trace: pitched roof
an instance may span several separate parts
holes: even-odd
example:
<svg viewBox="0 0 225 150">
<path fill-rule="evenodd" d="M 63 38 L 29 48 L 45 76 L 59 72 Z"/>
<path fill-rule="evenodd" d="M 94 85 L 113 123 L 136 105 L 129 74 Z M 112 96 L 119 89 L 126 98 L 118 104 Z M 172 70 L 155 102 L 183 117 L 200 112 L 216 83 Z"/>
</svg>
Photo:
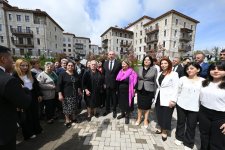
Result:
<svg viewBox="0 0 225 150">
<path fill-rule="evenodd" d="M 125 27 L 125 29 L 126 29 L 132 26 L 138 22 L 146 18 L 147 19 L 153 20 L 155 18 L 152 18 L 148 16 L 144 15 L 144 16 L 133 22 L 127 25 L 129 26 Z"/>
<path fill-rule="evenodd" d="M 123 32 L 125 32 L 133 34 L 133 32 L 122 28 L 112 27 L 108 28 L 100 37 L 101 37 L 105 34 L 110 30 L 112 29 L 113 30 L 117 30 Z"/>
<path fill-rule="evenodd" d="M 143 25 L 146 26 L 164 17 L 171 14 L 175 14 L 182 17 L 192 21 L 196 23 L 201 23 L 199 21 L 192 18 L 177 11 L 172 9 L 172 10 L 169 11 L 165 13 L 154 19 L 150 21 Z"/>
</svg>

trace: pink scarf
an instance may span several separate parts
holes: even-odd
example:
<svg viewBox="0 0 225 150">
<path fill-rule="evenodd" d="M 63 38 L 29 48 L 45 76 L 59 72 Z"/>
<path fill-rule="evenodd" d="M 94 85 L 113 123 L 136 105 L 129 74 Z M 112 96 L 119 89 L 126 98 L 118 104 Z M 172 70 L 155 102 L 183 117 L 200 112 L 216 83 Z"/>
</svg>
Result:
<svg viewBox="0 0 225 150">
<path fill-rule="evenodd" d="M 124 72 L 122 69 L 120 70 L 116 78 L 117 81 L 121 81 L 127 79 L 125 78 L 129 77 L 129 106 L 131 106 L 132 98 L 133 98 L 135 93 L 134 92 L 134 86 L 136 85 L 137 81 L 137 75 L 135 71 L 132 69 L 130 68 Z"/>
</svg>

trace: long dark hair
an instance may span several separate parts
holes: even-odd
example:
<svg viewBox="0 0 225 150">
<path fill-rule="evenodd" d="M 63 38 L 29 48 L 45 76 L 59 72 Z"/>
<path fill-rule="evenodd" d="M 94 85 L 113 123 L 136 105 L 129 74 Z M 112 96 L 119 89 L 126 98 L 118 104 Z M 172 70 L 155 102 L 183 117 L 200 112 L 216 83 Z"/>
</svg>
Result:
<svg viewBox="0 0 225 150">
<path fill-rule="evenodd" d="M 195 62 L 190 62 L 192 63 L 188 63 L 188 64 L 184 66 L 184 74 L 187 78 L 189 76 L 187 72 L 187 70 L 189 66 L 193 66 L 197 69 L 199 69 L 199 71 L 198 75 L 199 77 L 199 73 L 200 73 L 202 69 L 200 65 L 199 64 Z"/>
<path fill-rule="evenodd" d="M 225 71 L 225 63 L 219 62 L 215 63 L 214 63 L 210 65 L 208 71 L 208 75 L 207 79 L 202 82 L 202 86 L 205 87 L 209 85 L 209 83 L 213 81 L 213 77 L 210 75 L 210 71 L 213 70 L 215 70 L 217 67 L 217 69 Z M 225 89 L 225 76 L 224 78 L 223 76 L 222 81 L 218 86 L 220 89 Z"/>
</svg>

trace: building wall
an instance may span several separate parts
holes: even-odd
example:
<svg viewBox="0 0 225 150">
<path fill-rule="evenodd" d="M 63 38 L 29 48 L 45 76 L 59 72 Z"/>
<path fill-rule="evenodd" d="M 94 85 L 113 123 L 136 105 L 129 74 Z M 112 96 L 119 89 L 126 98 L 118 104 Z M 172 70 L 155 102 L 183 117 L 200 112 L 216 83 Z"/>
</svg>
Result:
<svg viewBox="0 0 225 150">
<path fill-rule="evenodd" d="M 5 17 L 5 13 L 2 7 L 3 7 L 3 4 L 0 3 L 0 45 L 7 46 L 8 46 L 7 41 L 6 26 Z"/>
<path fill-rule="evenodd" d="M 73 43 L 74 39 L 73 41 L 74 37 L 74 35 L 70 34 L 63 34 L 63 51 L 67 56 L 71 56 L 75 57 L 75 52 L 74 41 Z"/>
</svg>

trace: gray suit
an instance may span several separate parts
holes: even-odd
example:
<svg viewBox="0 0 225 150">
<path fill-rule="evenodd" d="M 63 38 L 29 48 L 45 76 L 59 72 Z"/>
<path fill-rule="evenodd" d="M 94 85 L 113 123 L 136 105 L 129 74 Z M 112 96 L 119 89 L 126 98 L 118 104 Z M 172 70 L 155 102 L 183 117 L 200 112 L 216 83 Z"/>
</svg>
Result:
<svg viewBox="0 0 225 150">
<path fill-rule="evenodd" d="M 144 78 L 143 75 L 143 67 L 140 67 L 138 73 L 138 90 L 142 90 L 142 89 L 144 85 L 144 89 L 147 91 L 151 92 L 155 92 L 157 88 L 156 82 L 157 74 L 157 69 L 154 67 L 152 67 L 150 68 Z"/>
</svg>

